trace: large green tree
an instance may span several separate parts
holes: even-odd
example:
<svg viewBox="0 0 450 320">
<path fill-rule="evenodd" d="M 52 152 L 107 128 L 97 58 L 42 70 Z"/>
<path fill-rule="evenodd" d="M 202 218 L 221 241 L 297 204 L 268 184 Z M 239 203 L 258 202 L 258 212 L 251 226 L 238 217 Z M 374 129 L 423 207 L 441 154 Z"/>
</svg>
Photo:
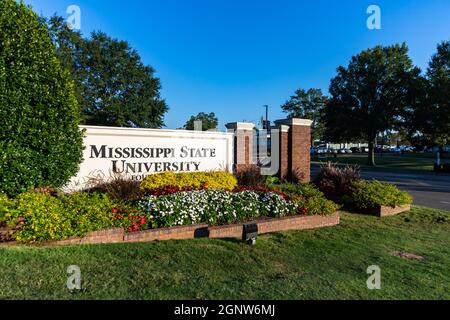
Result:
<svg viewBox="0 0 450 320">
<path fill-rule="evenodd" d="M 80 117 L 76 99 L 74 95 L 73 83 L 67 70 L 62 67 L 56 55 L 47 27 L 29 7 L 13 0 L 0 0 L 0 161 L 0 191 L 10 195 L 15 195 L 35 187 L 53 186 L 58 187 L 63 185 L 78 172 L 78 166 L 82 159 L 82 144 L 83 136 L 78 126 Z"/>
<path fill-rule="evenodd" d="M 63 18 L 54 16 L 48 21 L 49 29 L 57 49 L 57 54 L 62 64 L 69 69 L 75 83 L 76 93 L 84 119 L 84 124 L 126 127 L 159 128 L 164 125 L 163 116 L 168 110 L 167 104 L 160 96 L 161 85 L 159 78 L 155 77 L 153 68 L 143 64 L 138 53 L 130 47 L 127 42 L 114 39 L 101 32 L 93 32 L 89 38 L 84 39 L 80 33 L 69 29 Z"/>
<path fill-rule="evenodd" d="M 411 106 L 413 96 L 411 90 L 420 77 L 420 69 L 414 66 L 408 54 L 408 47 L 404 44 L 385 47 L 379 46 L 364 51 L 353 57 L 346 68 L 341 66 L 337 70 L 337 76 L 331 81 L 330 90 L 331 97 L 324 111 L 324 120 L 326 127 L 326 135 L 330 141 L 339 142 L 364 139 L 369 145 L 368 165 L 375 165 L 374 150 L 378 134 L 400 126 L 402 116 L 407 108 Z"/>
<path fill-rule="evenodd" d="M 429 99 L 424 111 L 423 109 L 420 115 L 424 118 L 422 132 L 435 144 L 442 147 L 450 142 L 450 41 L 446 41 L 438 45 L 437 52 L 431 59 L 426 75 L 429 82 Z"/>
<path fill-rule="evenodd" d="M 184 126 L 184 129 L 189 130 L 194 130 L 195 128 L 195 122 L 197 121 L 201 121 L 202 123 L 202 130 L 205 131 L 210 130 L 217 129 L 218 125 L 218 119 L 215 114 L 216 113 L 209 113 L 209 114 L 202 112 L 195 116 L 193 116 L 188 120 Z"/>
<path fill-rule="evenodd" d="M 287 113 L 289 118 L 298 118 L 309 119 L 313 121 L 312 126 L 312 141 L 317 140 L 322 138 L 325 130 L 324 124 L 321 120 L 321 116 L 327 102 L 328 98 L 324 95 L 320 89 L 311 88 L 306 91 L 302 89 L 297 90 L 293 96 L 283 105 L 281 107 L 284 112 Z"/>
<path fill-rule="evenodd" d="M 442 147 L 450 142 L 450 42 L 446 41 L 438 45 L 437 52 L 431 59 L 426 74 L 410 88 L 412 93 L 413 99 L 410 108 L 407 108 L 404 118 L 404 129 L 409 140 L 415 145 L 419 147 L 432 146 L 438 146 Z"/>
</svg>

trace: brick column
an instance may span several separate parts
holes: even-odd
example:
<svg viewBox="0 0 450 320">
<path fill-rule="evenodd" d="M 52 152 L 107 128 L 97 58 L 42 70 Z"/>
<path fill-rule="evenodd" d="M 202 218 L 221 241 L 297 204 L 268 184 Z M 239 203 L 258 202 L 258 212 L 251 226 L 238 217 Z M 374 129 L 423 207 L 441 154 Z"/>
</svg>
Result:
<svg viewBox="0 0 450 320">
<path fill-rule="evenodd" d="M 304 119 L 293 119 L 279 120 L 274 123 L 280 126 L 284 125 L 290 127 L 288 136 L 289 141 L 288 162 L 288 177 L 292 180 L 299 180 L 302 182 L 310 182 L 311 176 L 311 159 L 310 155 L 311 141 L 311 127 L 312 121 Z M 283 158 L 280 163 L 287 162 Z M 280 151 L 281 156 L 284 154 Z"/>
<path fill-rule="evenodd" d="M 272 128 L 279 130 L 279 146 L 280 150 L 279 159 L 279 168 L 278 177 L 283 180 L 290 178 L 289 177 L 289 137 L 290 127 L 285 125 L 279 125 Z"/>
<path fill-rule="evenodd" d="M 234 130 L 235 134 L 234 149 L 234 163 L 236 171 L 244 170 L 255 164 L 253 160 L 254 156 L 253 154 L 254 146 L 254 131 L 255 125 L 251 123 L 236 122 L 232 123 L 226 124 L 226 128 L 229 130 Z"/>
</svg>

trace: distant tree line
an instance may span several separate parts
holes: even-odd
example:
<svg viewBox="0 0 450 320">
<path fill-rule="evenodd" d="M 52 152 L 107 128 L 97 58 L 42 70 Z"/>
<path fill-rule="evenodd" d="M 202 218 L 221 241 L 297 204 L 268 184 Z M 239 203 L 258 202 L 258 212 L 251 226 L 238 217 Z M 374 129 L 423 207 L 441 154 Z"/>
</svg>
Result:
<svg viewBox="0 0 450 320">
<path fill-rule="evenodd" d="M 375 165 L 375 149 L 377 137 L 384 133 L 395 132 L 417 146 L 444 146 L 450 142 L 450 41 L 444 41 L 438 45 L 437 51 L 433 56 L 425 73 L 415 66 L 409 56 L 406 44 L 383 47 L 379 46 L 364 51 L 353 57 L 347 67 L 340 66 L 337 70 L 337 74 L 331 81 L 329 89 L 330 97 L 323 95 L 320 89 L 299 90 L 281 107 L 291 117 L 299 117 L 313 120 L 312 130 L 314 139 L 321 139 L 328 142 L 366 141 L 369 145 L 368 165 Z"/>
</svg>

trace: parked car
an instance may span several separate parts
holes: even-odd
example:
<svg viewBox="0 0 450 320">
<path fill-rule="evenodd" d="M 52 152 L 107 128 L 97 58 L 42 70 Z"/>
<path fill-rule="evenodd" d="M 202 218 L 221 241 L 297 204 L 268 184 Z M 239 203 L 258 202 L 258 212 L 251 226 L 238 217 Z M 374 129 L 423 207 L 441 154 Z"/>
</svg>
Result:
<svg viewBox="0 0 450 320">
<path fill-rule="evenodd" d="M 354 153 L 367 153 L 369 152 L 369 148 L 367 147 L 353 147 L 349 149 Z"/>
<path fill-rule="evenodd" d="M 400 149 L 404 152 L 414 152 L 415 148 L 411 146 L 400 146 Z"/>
<path fill-rule="evenodd" d="M 426 147 L 424 151 L 426 153 L 434 153 L 439 152 L 439 148 L 437 147 Z"/>
<path fill-rule="evenodd" d="M 336 149 L 331 148 L 330 150 L 329 148 L 329 153 L 333 154 L 337 154 L 340 152 Z"/>
<path fill-rule="evenodd" d="M 424 150 L 425 153 L 436 153 L 440 151 L 440 148 L 438 147 L 426 147 Z M 450 147 L 448 146 L 446 146 L 442 148 L 442 152 L 446 153 L 450 153 Z"/>
</svg>

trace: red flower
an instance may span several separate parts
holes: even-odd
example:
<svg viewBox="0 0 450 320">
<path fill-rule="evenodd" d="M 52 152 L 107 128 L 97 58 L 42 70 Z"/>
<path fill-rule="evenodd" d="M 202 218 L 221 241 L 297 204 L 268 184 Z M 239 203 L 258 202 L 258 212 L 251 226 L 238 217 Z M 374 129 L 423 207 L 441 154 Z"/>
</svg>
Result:
<svg viewBox="0 0 450 320">
<path fill-rule="evenodd" d="M 301 207 L 298 211 L 299 215 L 307 215 L 309 211 L 308 208 L 303 207 L 302 209 Z"/>
<path fill-rule="evenodd" d="M 116 208 L 113 208 L 112 211 L 113 214 L 116 214 L 120 211 Z"/>
</svg>

